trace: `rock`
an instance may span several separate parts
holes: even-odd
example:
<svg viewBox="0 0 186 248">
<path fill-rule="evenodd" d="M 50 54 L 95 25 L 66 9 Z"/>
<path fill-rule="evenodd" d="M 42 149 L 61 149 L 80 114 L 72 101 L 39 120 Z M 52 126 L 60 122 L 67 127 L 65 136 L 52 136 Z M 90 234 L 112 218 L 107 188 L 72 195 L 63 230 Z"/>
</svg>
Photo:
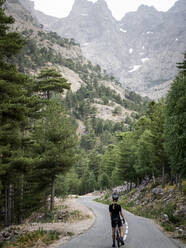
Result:
<svg viewBox="0 0 186 248">
<path fill-rule="evenodd" d="M 181 236 L 185 235 L 185 230 L 183 226 L 179 226 L 181 227 L 176 227 L 175 229 L 176 233 L 180 236 L 181 234 Z"/>
<path fill-rule="evenodd" d="M 163 189 L 159 188 L 154 188 L 154 190 L 153 188 L 151 192 L 156 195 L 158 194 L 162 194 L 164 191 Z"/>
<path fill-rule="evenodd" d="M 1 232 L 0 234 L 0 243 L 4 241 L 4 238 Z"/>
<path fill-rule="evenodd" d="M 140 187 L 140 191 L 143 192 L 146 190 L 146 185 L 141 185 Z"/>
<path fill-rule="evenodd" d="M 182 217 L 186 217 L 186 206 L 182 204 L 180 204 L 177 206 L 177 210 L 175 211 L 173 215 L 175 217 L 179 217 L 177 216 Z"/>
<path fill-rule="evenodd" d="M 6 239 L 10 237 L 10 233 L 11 232 L 7 231 L 3 233 L 4 238 Z"/>
<path fill-rule="evenodd" d="M 58 213 L 57 215 L 57 219 L 62 220 L 69 216 L 69 212 L 65 210 L 63 211 Z"/>
<path fill-rule="evenodd" d="M 178 230 L 178 234 L 183 235 L 184 235 L 184 228 L 179 228 Z"/>
<path fill-rule="evenodd" d="M 163 214 L 162 217 L 162 221 L 166 223 L 170 222 L 169 221 L 169 218 L 167 214 Z"/>
</svg>

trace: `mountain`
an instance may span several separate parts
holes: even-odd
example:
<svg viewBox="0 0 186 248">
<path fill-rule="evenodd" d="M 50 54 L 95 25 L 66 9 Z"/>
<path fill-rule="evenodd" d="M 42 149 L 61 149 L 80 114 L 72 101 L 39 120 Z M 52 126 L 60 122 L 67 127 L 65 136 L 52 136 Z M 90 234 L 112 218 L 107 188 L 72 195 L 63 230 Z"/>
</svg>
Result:
<svg viewBox="0 0 186 248">
<path fill-rule="evenodd" d="M 13 16 L 16 21 L 14 25 L 14 29 L 22 34 L 27 41 L 27 43 L 24 47 L 19 55 L 14 59 L 20 71 L 35 76 L 39 73 L 40 69 L 44 67 L 55 67 L 68 81 L 71 85 L 72 94 L 68 98 L 72 97 L 71 103 L 76 97 L 82 99 L 74 105 L 74 114 L 81 120 L 82 116 L 79 116 L 80 106 L 83 103 L 82 109 L 86 104 L 86 114 L 92 114 L 91 111 L 94 111 L 96 117 L 105 120 L 110 120 L 114 122 L 123 122 L 127 127 L 129 122 L 135 120 L 144 109 L 144 104 L 146 104 L 147 100 L 134 93 L 124 89 L 121 85 L 119 81 L 112 76 L 103 71 L 99 65 L 94 66 L 88 59 L 83 56 L 81 48 L 73 39 L 63 38 L 53 32 L 45 32 L 33 13 L 33 5 L 26 5 L 25 0 L 8 0 L 6 3 L 6 13 Z M 24 6 L 22 3 L 24 1 Z"/>
<path fill-rule="evenodd" d="M 24 7 L 26 9 L 38 20 L 39 20 L 40 23 L 45 26 L 45 29 L 49 28 L 50 25 L 58 21 L 59 19 L 59 18 L 47 15 L 41 12 L 42 11 L 35 10 L 35 6 L 33 1 L 23 0 L 19 0 L 19 1 Z"/>
<path fill-rule="evenodd" d="M 48 19 L 47 25 L 38 15 L 38 20 L 48 29 L 56 32 L 63 37 L 73 37 L 76 41 L 80 43 L 84 56 L 91 60 L 95 64 L 100 64 L 103 68 L 112 73 L 121 81 L 123 86 L 134 90 L 142 95 L 146 95 L 152 98 L 158 98 L 165 95 L 172 81 L 177 73 L 176 63 L 183 60 L 183 54 L 186 49 L 186 28 L 186 7 L 185 0 L 178 0 L 172 8 L 166 12 L 157 11 L 154 7 L 149 7 L 142 4 L 137 11 L 128 13 L 119 21 L 115 20 L 105 1 L 106 0 L 99 0 L 94 3 L 84 0 L 76 0 L 68 17 L 59 19 L 55 22 Z"/>
</svg>

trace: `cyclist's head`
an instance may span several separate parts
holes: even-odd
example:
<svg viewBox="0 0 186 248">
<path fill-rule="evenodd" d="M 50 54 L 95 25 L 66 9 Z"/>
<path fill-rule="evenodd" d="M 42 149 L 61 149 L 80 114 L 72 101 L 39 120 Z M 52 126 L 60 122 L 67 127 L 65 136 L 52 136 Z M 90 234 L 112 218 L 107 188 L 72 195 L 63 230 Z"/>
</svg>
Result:
<svg viewBox="0 0 186 248">
<path fill-rule="evenodd" d="M 114 201 L 118 201 L 119 196 L 118 195 L 118 194 L 114 192 L 112 195 L 113 202 Z"/>
</svg>

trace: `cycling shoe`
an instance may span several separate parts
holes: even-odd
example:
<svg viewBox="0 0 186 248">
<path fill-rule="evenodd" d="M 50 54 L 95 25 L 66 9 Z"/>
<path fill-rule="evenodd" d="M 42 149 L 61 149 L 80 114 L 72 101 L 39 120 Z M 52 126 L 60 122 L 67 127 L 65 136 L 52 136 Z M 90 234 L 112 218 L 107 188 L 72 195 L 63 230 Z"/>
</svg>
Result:
<svg viewBox="0 0 186 248">
<path fill-rule="evenodd" d="M 120 239 L 121 245 L 124 245 L 124 242 L 122 238 Z"/>
</svg>

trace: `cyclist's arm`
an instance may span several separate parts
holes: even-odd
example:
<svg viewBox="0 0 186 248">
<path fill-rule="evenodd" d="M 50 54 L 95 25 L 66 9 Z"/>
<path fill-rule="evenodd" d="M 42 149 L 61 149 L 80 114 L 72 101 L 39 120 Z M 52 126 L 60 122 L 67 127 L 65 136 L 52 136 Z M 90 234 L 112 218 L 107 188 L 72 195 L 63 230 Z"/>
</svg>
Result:
<svg viewBox="0 0 186 248">
<path fill-rule="evenodd" d="M 110 204 L 109 209 L 110 216 L 112 219 L 112 215 L 111 206 Z"/>
<path fill-rule="evenodd" d="M 120 212 L 120 216 L 121 216 L 124 221 L 125 219 L 125 218 L 123 214 L 122 209 Z"/>
</svg>

